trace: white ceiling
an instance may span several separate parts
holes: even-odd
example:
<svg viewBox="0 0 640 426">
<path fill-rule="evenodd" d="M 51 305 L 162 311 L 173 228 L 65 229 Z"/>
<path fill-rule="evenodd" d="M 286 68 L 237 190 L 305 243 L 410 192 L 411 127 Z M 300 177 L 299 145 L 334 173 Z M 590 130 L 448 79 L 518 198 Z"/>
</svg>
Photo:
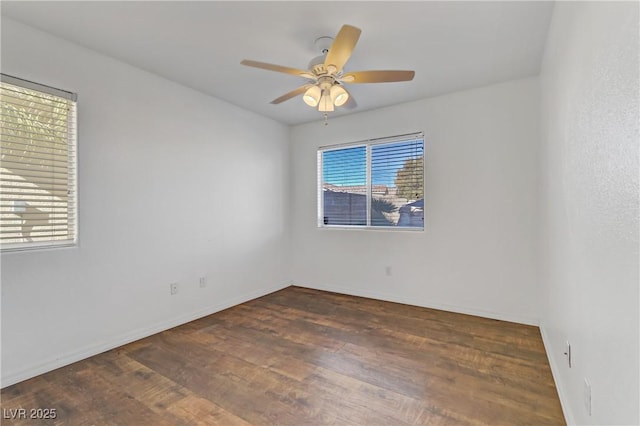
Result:
<svg viewBox="0 0 640 426">
<path fill-rule="evenodd" d="M 62 2 L 54 1 L 34 2 L 2 1 L 2 15 L 59 36 L 143 69 L 287 124 L 296 124 L 322 119 L 321 113 L 305 105 L 299 96 L 276 106 L 269 101 L 305 83 L 304 78 L 241 66 L 240 61 L 245 58 L 305 69 L 310 59 L 319 54 L 314 48 L 314 40 L 321 36 L 334 36 L 344 23 L 362 28 L 362 35 L 345 70 L 406 69 L 417 71 L 413 82 L 348 85 L 359 106 L 353 110 L 336 109 L 334 116 L 377 108 L 459 90 L 538 74 L 553 6 L 552 2 L 386 2 L 270 1 L 250 2 L 176 1 L 106 2 L 78 1 Z"/>
</svg>

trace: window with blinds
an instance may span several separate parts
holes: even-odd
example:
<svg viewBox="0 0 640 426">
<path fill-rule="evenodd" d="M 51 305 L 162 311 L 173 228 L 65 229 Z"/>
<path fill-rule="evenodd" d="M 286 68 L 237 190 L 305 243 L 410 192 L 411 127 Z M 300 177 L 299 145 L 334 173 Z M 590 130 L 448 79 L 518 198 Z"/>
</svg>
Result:
<svg viewBox="0 0 640 426">
<path fill-rule="evenodd" d="M 424 137 L 422 133 L 404 135 L 365 141 L 347 145 L 323 147 L 318 150 L 318 227 L 361 227 L 374 229 L 389 228 L 424 229 Z"/>
<path fill-rule="evenodd" d="M 75 244 L 77 236 L 76 167 L 76 98 L 74 94 L 2 74 L 0 81 L 0 114 L 1 118 L 0 135 L 0 248 L 4 251 L 70 245 Z"/>
</svg>

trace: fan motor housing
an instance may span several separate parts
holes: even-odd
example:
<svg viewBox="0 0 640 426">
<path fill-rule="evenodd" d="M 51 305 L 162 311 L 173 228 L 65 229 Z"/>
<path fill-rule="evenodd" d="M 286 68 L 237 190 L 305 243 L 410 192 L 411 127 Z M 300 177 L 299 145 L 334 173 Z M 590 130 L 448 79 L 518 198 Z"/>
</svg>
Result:
<svg viewBox="0 0 640 426">
<path fill-rule="evenodd" d="M 321 75 L 326 73 L 326 70 L 324 66 L 326 55 L 321 55 L 314 58 L 310 61 L 308 65 L 308 69 L 312 70 L 316 75 Z"/>
</svg>

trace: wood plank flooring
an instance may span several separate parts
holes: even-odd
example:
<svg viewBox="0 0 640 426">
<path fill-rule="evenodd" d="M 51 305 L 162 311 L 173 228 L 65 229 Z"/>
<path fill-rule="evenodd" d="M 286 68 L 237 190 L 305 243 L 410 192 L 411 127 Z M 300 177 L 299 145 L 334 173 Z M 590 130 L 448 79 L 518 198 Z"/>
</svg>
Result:
<svg viewBox="0 0 640 426">
<path fill-rule="evenodd" d="M 362 425 L 447 424 L 474 425 L 565 424 L 539 331 L 536 327 L 301 288 L 291 287 L 79 362 L 1 390 L 2 425 L 249 425 Z M 27 416 L 44 414 L 31 409 L 55 409 L 55 420 L 19 419 L 21 407 Z"/>
</svg>

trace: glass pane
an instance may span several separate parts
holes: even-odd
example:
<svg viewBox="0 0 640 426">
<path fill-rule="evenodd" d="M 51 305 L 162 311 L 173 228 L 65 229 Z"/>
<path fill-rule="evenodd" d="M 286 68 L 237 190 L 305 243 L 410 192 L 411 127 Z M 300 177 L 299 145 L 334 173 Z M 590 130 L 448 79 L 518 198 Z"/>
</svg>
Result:
<svg viewBox="0 0 640 426">
<path fill-rule="evenodd" d="M 325 225 L 349 225 L 366 226 L 367 222 L 366 215 L 367 211 L 366 158 L 366 146 L 349 148 L 322 152 L 323 200 L 324 205 L 323 220 Z"/>
<path fill-rule="evenodd" d="M 424 160 L 423 139 L 408 141 L 385 144 L 373 145 L 371 149 L 371 174 L 372 178 L 371 193 L 371 226 L 389 226 L 424 227 Z"/>
</svg>

